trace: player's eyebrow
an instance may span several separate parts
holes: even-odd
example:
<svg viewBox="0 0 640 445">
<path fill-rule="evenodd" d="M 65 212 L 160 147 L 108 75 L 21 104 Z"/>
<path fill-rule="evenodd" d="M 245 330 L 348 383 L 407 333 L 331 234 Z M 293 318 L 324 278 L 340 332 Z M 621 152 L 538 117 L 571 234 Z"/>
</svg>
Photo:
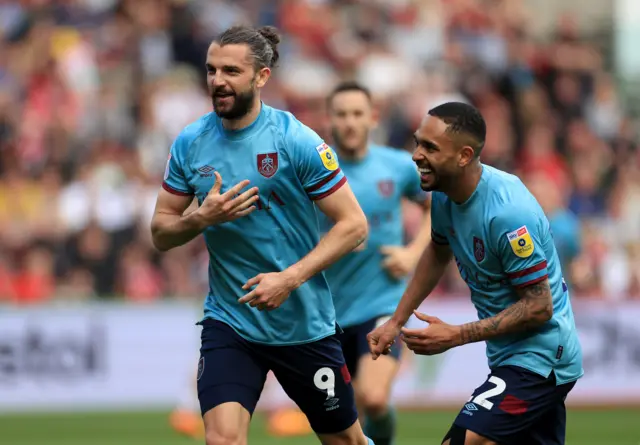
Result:
<svg viewBox="0 0 640 445">
<path fill-rule="evenodd" d="M 205 66 L 208 71 L 210 71 L 214 69 L 213 65 L 209 64 L 211 63 L 206 63 Z"/>
<path fill-rule="evenodd" d="M 419 146 L 427 148 L 434 149 L 438 150 L 439 149 L 438 145 L 433 142 L 429 140 L 420 138 L 415 134 L 413 134 L 413 136 L 415 143 Z"/>
</svg>

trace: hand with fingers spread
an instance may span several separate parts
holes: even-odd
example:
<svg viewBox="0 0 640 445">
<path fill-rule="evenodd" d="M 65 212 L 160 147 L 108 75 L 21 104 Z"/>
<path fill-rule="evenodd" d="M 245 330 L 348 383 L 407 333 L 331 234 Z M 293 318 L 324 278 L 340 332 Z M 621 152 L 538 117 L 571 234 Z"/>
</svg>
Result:
<svg viewBox="0 0 640 445">
<path fill-rule="evenodd" d="M 218 171 L 214 172 L 215 178 L 215 183 L 207 195 L 202 204 L 196 211 L 200 220 L 205 227 L 231 221 L 247 215 L 254 211 L 256 208 L 253 204 L 259 200 L 258 188 L 254 187 L 239 194 L 249 184 L 250 180 L 244 180 L 238 183 L 224 193 L 220 193 L 222 185 L 222 178 Z"/>
<path fill-rule="evenodd" d="M 250 279 L 243 285 L 242 290 L 248 290 L 255 285 L 256 287 L 241 298 L 238 302 L 242 304 L 249 302 L 250 307 L 256 307 L 261 311 L 265 310 L 270 311 L 279 307 L 299 285 L 293 277 L 285 271 L 281 272 L 260 274 Z"/>
<path fill-rule="evenodd" d="M 367 340 L 372 357 L 375 361 L 380 355 L 387 355 L 390 353 L 391 347 L 395 342 L 401 331 L 401 325 L 399 324 L 392 318 L 371 332 L 367 336 Z"/>
<path fill-rule="evenodd" d="M 389 275 L 397 279 L 403 278 L 411 273 L 415 268 L 422 252 L 415 252 L 415 249 L 412 249 L 406 246 L 393 246 L 382 246 L 379 251 L 385 256 L 382 265 Z"/>
<path fill-rule="evenodd" d="M 434 355 L 442 353 L 454 347 L 461 345 L 461 334 L 460 327 L 448 324 L 436 317 L 431 316 L 414 311 L 415 317 L 430 324 L 425 328 L 415 329 L 402 328 L 402 339 L 407 345 L 410 350 L 419 355 Z"/>
</svg>

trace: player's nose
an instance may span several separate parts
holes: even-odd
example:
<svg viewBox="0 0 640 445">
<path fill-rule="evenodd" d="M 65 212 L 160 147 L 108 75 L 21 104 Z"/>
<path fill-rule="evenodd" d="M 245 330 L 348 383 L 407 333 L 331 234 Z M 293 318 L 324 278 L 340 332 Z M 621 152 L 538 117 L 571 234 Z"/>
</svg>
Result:
<svg viewBox="0 0 640 445">
<path fill-rule="evenodd" d="M 224 89 L 228 86 L 227 85 L 226 81 L 222 75 L 214 75 L 212 79 L 212 85 L 214 89 L 215 90 L 219 90 Z"/>
<path fill-rule="evenodd" d="M 426 159 L 426 158 L 420 147 L 416 147 L 413 152 L 412 158 L 415 163 L 418 164 Z"/>
</svg>

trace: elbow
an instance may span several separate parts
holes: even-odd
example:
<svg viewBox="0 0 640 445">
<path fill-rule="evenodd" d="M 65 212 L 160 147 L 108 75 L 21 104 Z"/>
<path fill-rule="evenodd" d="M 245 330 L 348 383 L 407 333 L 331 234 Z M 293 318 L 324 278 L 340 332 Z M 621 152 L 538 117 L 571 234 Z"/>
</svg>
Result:
<svg viewBox="0 0 640 445">
<path fill-rule="evenodd" d="M 160 252 L 166 252 L 170 250 L 170 246 L 165 245 L 160 242 L 156 239 L 154 237 L 153 241 L 153 245 L 157 251 L 158 250 Z"/>
<path fill-rule="evenodd" d="M 364 214 L 362 214 L 361 218 L 355 219 L 354 220 L 351 226 L 351 232 L 353 237 L 357 243 L 357 245 L 361 244 L 367 238 L 369 230 L 368 223 L 366 218 Z"/>
<path fill-rule="evenodd" d="M 170 246 L 167 245 L 163 243 L 159 236 L 152 234 L 152 243 L 155 249 L 159 251 L 160 252 L 165 252 L 169 250 L 170 250 Z"/>
<path fill-rule="evenodd" d="M 553 306 L 551 300 L 549 302 L 536 308 L 532 313 L 532 324 L 537 326 L 541 326 L 548 322 L 552 318 L 553 314 Z"/>
<path fill-rule="evenodd" d="M 156 224 L 152 223 L 151 228 L 151 238 L 154 248 L 160 252 L 166 252 L 172 248 L 164 241 L 159 229 Z"/>
</svg>

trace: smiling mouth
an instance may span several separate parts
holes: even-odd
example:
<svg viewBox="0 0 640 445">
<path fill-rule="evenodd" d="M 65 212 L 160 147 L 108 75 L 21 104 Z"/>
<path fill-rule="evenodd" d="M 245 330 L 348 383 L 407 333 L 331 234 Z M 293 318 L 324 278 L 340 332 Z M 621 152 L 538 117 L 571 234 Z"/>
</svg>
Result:
<svg viewBox="0 0 640 445">
<path fill-rule="evenodd" d="M 419 166 L 418 171 L 422 177 L 423 176 L 428 175 L 433 173 L 432 169 L 428 168 L 420 167 Z"/>
</svg>

